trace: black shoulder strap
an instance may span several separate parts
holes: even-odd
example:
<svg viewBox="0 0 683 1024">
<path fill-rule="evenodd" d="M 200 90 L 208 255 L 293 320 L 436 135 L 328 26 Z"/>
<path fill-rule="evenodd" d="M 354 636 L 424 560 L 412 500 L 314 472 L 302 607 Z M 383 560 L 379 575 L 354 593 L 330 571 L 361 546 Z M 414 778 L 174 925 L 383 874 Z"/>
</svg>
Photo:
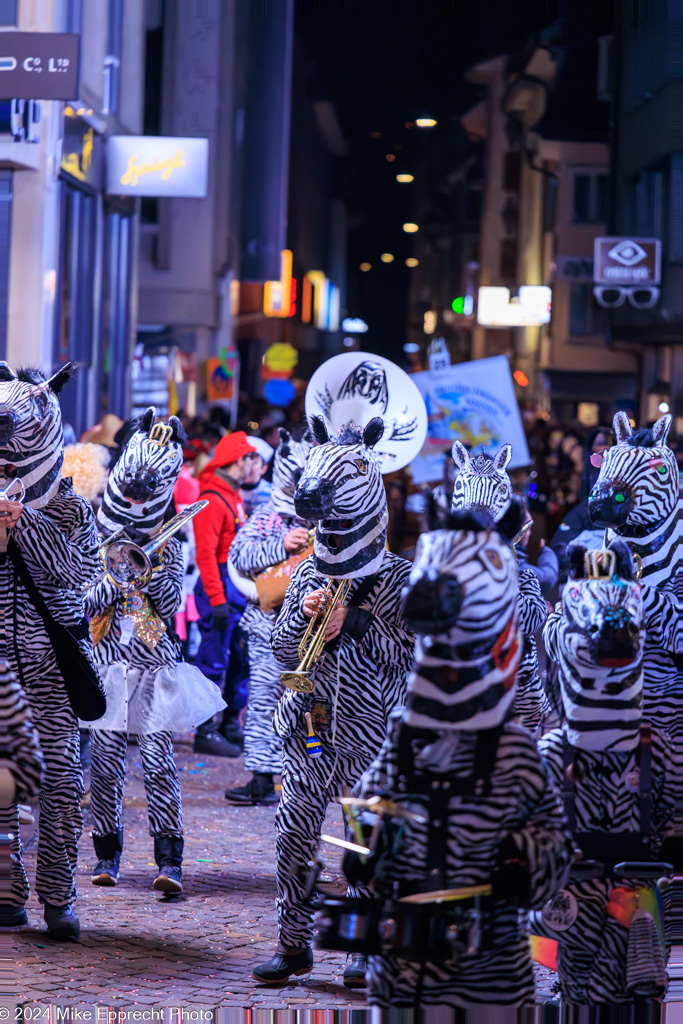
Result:
<svg viewBox="0 0 683 1024">
<path fill-rule="evenodd" d="M 207 490 L 201 492 L 199 497 L 202 498 L 209 494 L 217 496 L 223 503 L 233 516 L 237 527 L 239 527 L 241 524 L 236 515 L 235 511 L 225 497 L 219 492 L 215 490 Z"/>
<path fill-rule="evenodd" d="M 652 765 L 651 728 L 649 724 L 642 724 L 640 730 L 639 763 L 639 789 L 640 811 L 640 830 L 643 840 L 650 837 L 652 822 Z"/>
<path fill-rule="evenodd" d="M 349 607 L 359 607 L 367 598 L 374 587 L 378 580 L 378 573 L 364 578 L 347 603 Z"/>
<path fill-rule="evenodd" d="M 563 731 L 562 737 L 563 747 L 563 771 L 562 775 L 563 785 L 563 799 L 565 815 L 569 832 L 573 835 L 576 829 L 575 790 L 572 775 L 573 763 L 575 755 L 575 749 L 570 745 L 566 732 Z"/>
</svg>

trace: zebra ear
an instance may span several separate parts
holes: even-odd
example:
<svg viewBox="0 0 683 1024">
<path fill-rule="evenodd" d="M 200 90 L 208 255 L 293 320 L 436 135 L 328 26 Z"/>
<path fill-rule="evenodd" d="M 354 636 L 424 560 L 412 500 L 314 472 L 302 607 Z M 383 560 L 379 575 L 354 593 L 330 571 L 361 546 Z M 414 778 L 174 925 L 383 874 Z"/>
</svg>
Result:
<svg viewBox="0 0 683 1024">
<path fill-rule="evenodd" d="M 45 382 L 45 387 L 49 387 L 58 396 L 68 382 L 76 373 L 77 367 L 75 362 L 70 361 Z"/>
<path fill-rule="evenodd" d="M 155 417 L 156 417 L 156 408 L 150 405 L 139 419 L 136 425 L 136 430 L 142 431 L 148 433 L 154 424 Z"/>
<path fill-rule="evenodd" d="M 365 427 L 363 433 L 363 442 L 365 446 L 372 447 L 380 441 L 384 433 L 384 421 L 379 417 L 373 417 Z"/>
<path fill-rule="evenodd" d="M 311 418 L 310 423 L 311 430 L 316 441 L 321 445 L 327 443 L 330 439 L 324 420 L 321 416 L 316 415 Z"/>
<path fill-rule="evenodd" d="M 665 446 L 672 419 L 672 415 L 668 412 L 655 422 L 652 428 L 652 435 L 654 440 L 658 446 Z"/>
<path fill-rule="evenodd" d="M 504 471 L 512 458 L 512 445 L 506 442 L 499 450 L 493 460 L 495 469 L 502 470 Z"/>
<path fill-rule="evenodd" d="M 583 578 L 585 574 L 584 558 L 587 548 L 582 544 L 574 542 L 567 546 L 566 553 L 566 557 L 569 563 L 569 578 L 574 579 L 579 579 Z"/>
<path fill-rule="evenodd" d="M 625 541 L 618 539 L 614 539 L 609 546 L 616 558 L 616 575 L 625 580 L 635 580 L 635 567 L 632 554 L 630 549 Z"/>
<path fill-rule="evenodd" d="M 278 430 L 280 441 L 281 443 L 285 444 L 291 440 L 291 436 L 289 432 L 286 428 L 279 426 Z"/>
<path fill-rule="evenodd" d="M 620 411 L 615 414 L 613 422 L 613 428 L 616 439 L 616 443 L 624 443 L 632 434 L 632 429 L 628 415 L 624 411 Z"/>
<path fill-rule="evenodd" d="M 188 445 L 188 439 L 184 428 L 179 418 L 175 416 L 171 416 L 168 421 L 173 430 L 171 437 L 171 440 L 182 445 Z"/>
<path fill-rule="evenodd" d="M 462 471 L 470 460 L 470 456 L 466 449 L 460 440 L 454 440 L 452 448 L 452 456 L 455 463 Z"/>
</svg>

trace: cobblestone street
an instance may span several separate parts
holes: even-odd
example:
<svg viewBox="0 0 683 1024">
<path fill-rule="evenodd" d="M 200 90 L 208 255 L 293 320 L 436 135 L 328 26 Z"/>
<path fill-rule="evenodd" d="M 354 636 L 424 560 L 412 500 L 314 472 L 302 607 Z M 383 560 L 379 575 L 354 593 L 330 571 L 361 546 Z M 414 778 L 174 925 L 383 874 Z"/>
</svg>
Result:
<svg viewBox="0 0 683 1024">
<path fill-rule="evenodd" d="M 119 885 L 113 889 L 95 888 L 88 882 L 92 860 L 90 812 L 85 812 L 86 829 L 81 844 L 78 911 L 83 931 L 81 944 L 57 944 L 46 939 L 39 902 L 33 894 L 28 905 L 29 928 L 11 934 L 14 964 L 9 990 L 20 1002 L 41 1004 L 92 1004 L 127 1009 L 148 1006 L 291 1008 L 364 1008 L 364 995 L 344 990 L 341 980 L 345 954 L 317 950 L 314 971 L 305 978 L 274 990 L 259 985 L 249 978 L 252 967 L 271 953 L 275 943 L 274 807 L 236 808 L 225 804 L 224 789 L 247 780 L 240 761 L 196 756 L 188 746 L 178 745 L 177 759 L 182 779 L 186 838 L 183 892 L 181 897 L 163 897 L 150 889 L 155 871 L 137 746 L 129 746 L 125 814 L 125 846 Z M 22 828 L 29 877 L 33 881 L 35 864 L 35 827 Z M 331 808 L 324 830 L 342 836 L 341 810 Z M 328 845 L 329 878 L 340 883 L 339 859 Z M 542 972 L 539 996 L 548 998 L 548 972 Z"/>
</svg>

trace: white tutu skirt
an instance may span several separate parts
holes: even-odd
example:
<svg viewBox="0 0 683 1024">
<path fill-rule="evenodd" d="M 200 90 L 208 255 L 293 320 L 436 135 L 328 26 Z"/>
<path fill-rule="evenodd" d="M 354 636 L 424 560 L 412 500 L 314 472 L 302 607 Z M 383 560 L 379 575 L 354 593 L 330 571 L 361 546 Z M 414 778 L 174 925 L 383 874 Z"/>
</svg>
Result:
<svg viewBox="0 0 683 1024">
<path fill-rule="evenodd" d="M 195 666 L 182 662 L 172 666 L 163 666 L 156 669 L 137 669 L 119 661 L 99 671 L 107 697 L 107 710 L 104 716 L 96 721 L 81 723 L 82 728 L 118 731 L 141 734 L 163 731 L 183 732 L 194 728 L 227 706 L 217 685 L 208 679 Z"/>
</svg>

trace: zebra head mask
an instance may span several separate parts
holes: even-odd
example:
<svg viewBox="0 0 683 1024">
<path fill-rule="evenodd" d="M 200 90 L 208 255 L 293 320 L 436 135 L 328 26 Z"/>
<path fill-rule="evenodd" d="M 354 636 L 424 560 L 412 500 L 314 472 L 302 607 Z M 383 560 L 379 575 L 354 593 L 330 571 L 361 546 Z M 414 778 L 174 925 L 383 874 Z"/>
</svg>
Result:
<svg viewBox="0 0 683 1024">
<path fill-rule="evenodd" d="M 327 577 L 349 579 L 371 575 L 378 570 L 384 558 L 388 521 L 388 506 L 380 468 L 372 448 L 383 436 L 384 424 L 381 418 L 373 418 L 364 429 L 349 421 L 334 438 L 330 438 L 322 417 L 315 416 L 311 423 L 313 434 L 319 445 L 311 450 L 295 491 L 294 502 L 297 515 L 305 520 L 317 522 L 313 558 L 316 569 Z"/>
<path fill-rule="evenodd" d="M 617 444 L 603 453 L 598 479 L 589 496 L 589 512 L 591 520 L 597 527 L 610 527 L 623 536 L 638 535 L 639 531 L 652 529 L 665 520 L 676 507 L 678 499 L 678 469 L 674 454 L 665 442 L 672 420 L 671 413 L 662 416 L 651 429 L 643 428 L 633 433 L 627 414 L 618 411 L 612 422 Z"/>
<path fill-rule="evenodd" d="M 562 593 L 562 611 L 557 634 L 559 676 L 569 741 L 572 745 L 585 750 L 602 751 L 625 751 L 638 747 L 641 716 L 644 635 L 641 587 L 634 581 L 632 556 L 625 542 L 616 540 L 609 547 L 613 560 L 609 575 L 586 575 L 586 550 L 582 544 L 571 544 L 566 552 L 571 566 L 569 579 Z"/>
<path fill-rule="evenodd" d="M 59 487 L 64 448 L 61 414 L 58 395 L 75 371 L 75 364 L 68 363 L 48 380 L 40 370 L 30 368 L 22 369 L 15 375 L 6 362 L 0 362 L 0 487 L 6 490 L 14 477 L 19 477 L 25 489 L 24 503 L 34 508 L 42 508 L 51 500 Z"/>
<path fill-rule="evenodd" d="M 279 427 L 280 443 L 274 454 L 273 463 L 271 501 L 278 513 L 295 517 L 297 513 L 294 504 L 294 497 L 297 485 L 305 467 L 307 458 L 313 442 L 307 431 L 300 433 L 291 433 L 284 428 Z"/>
<path fill-rule="evenodd" d="M 183 463 L 182 446 L 188 440 L 178 417 L 171 416 L 167 424 L 155 423 L 155 408 L 150 406 L 138 421 L 109 477 L 105 494 L 98 512 L 98 523 L 105 533 L 115 532 L 123 527 L 145 534 L 153 534 L 162 522 Z"/>
<path fill-rule="evenodd" d="M 406 627 L 418 633 L 413 668 L 409 678 L 404 720 L 413 727 L 444 730 L 477 730 L 497 727 L 508 717 L 514 700 L 516 675 L 522 651 L 517 618 L 517 574 L 515 552 L 489 519 L 472 514 L 445 515 L 437 527 L 418 539 L 413 569 L 403 593 L 402 614 Z M 516 504 L 510 527 L 522 521 L 523 514 Z"/>
<path fill-rule="evenodd" d="M 460 471 L 456 477 L 451 507 L 452 512 L 470 510 L 488 513 L 496 523 L 500 520 L 509 507 L 512 495 L 512 485 L 506 470 L 512 456 L 512 449 L 510 444 L 503 445 L 494 457 L 482 452 L 473 458 L 460 441 L 456 440 L 453 444 L 452 451 L 453 458 Z"/>
</svg>

